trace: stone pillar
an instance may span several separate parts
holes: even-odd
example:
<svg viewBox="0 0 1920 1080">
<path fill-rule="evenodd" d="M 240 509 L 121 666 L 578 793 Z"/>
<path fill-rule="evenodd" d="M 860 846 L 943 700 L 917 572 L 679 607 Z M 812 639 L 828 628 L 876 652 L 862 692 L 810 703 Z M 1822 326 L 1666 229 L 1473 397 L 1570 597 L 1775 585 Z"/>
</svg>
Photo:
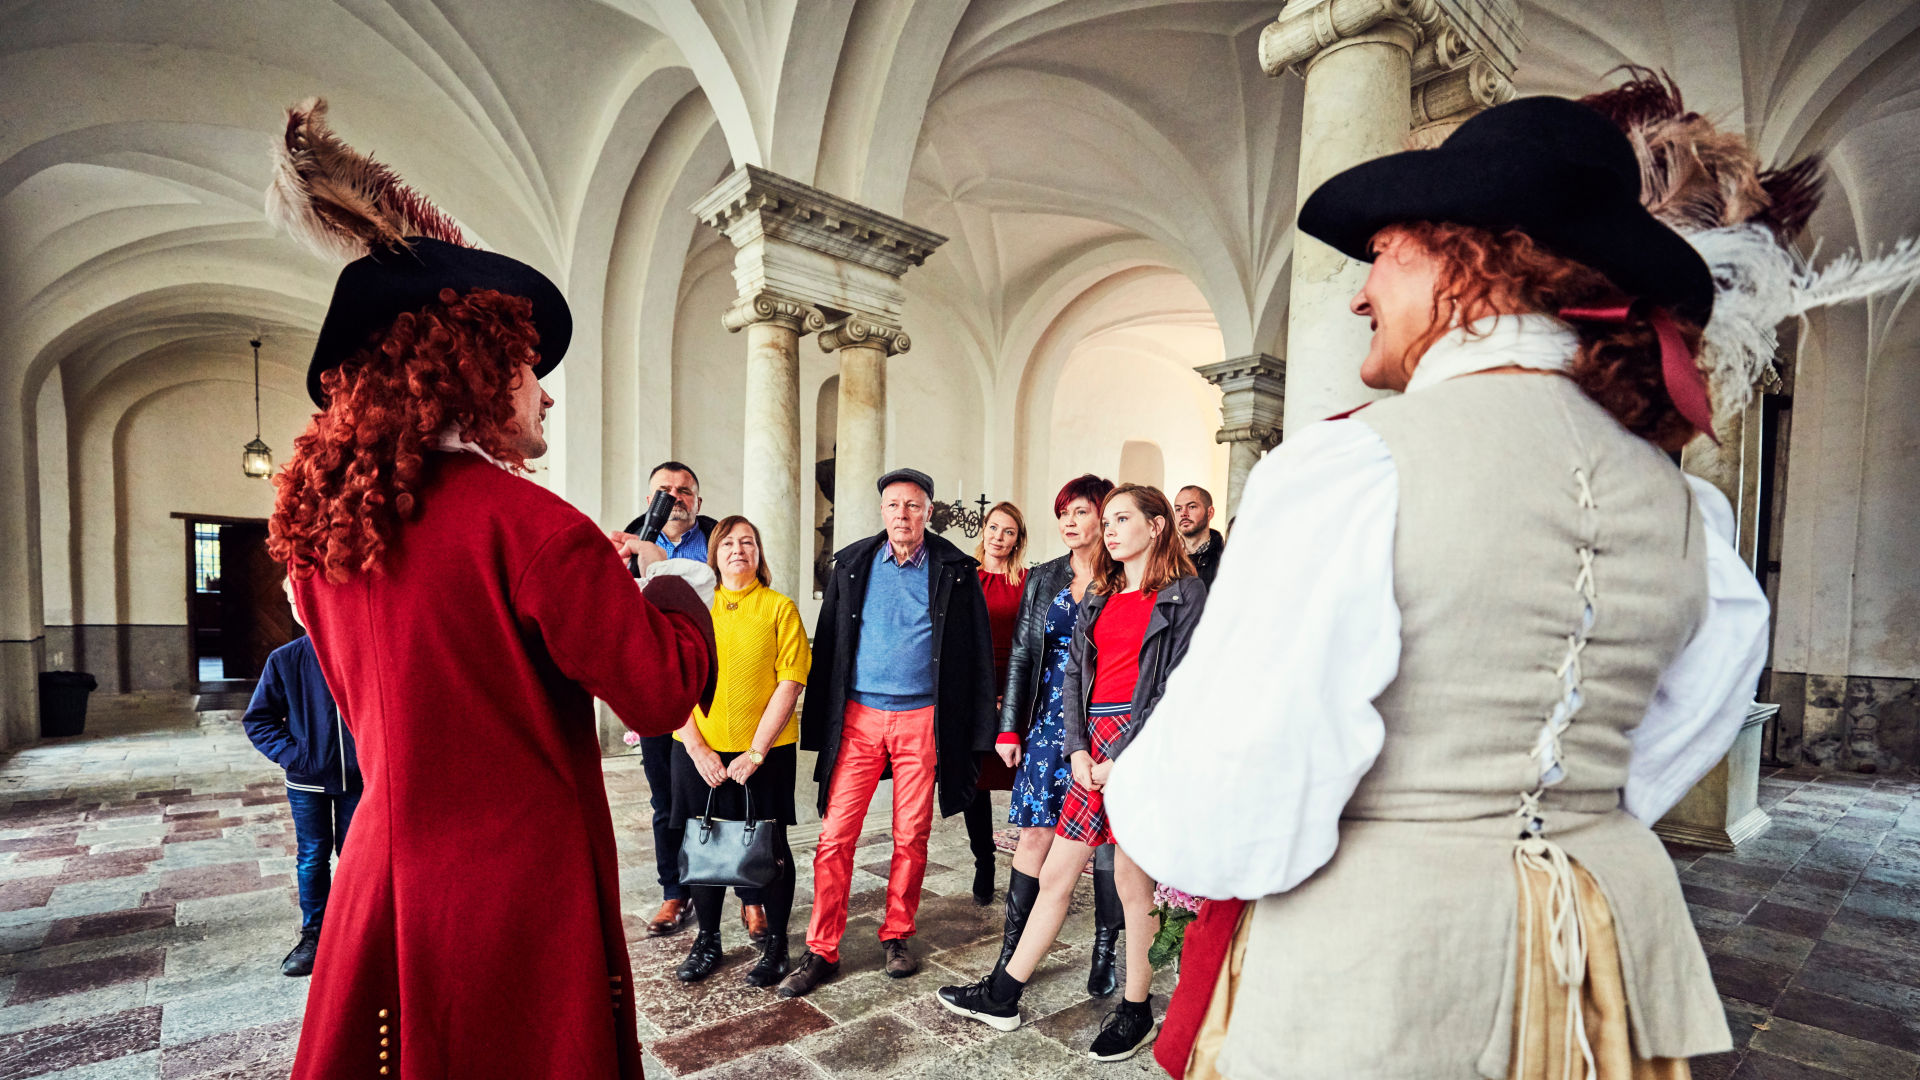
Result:
<svg viewBox="0 0 1920 1080">
<path fill-rule="evenodd" d="M 801 520 L 812 518 L 813 500 L 799 484 L 797 342 L 800 334 L 832 325 L 821 338 L 824 349 L 840 352 L 841 370 L 837 424 L 835 532 L 841 536 L 878 531 L 878 508 L 871 488 L 884 468 L 884 359 L 907 348 L 901 313 L 905 300 L 900 278 L 923 261 L 947 238 L 750 164 L 734 171 L 692 207 L 699 220 L 723 232 L 736 247 L 734 276 L 739 298 L 724 320 L 731 329 L 751 327 L 745 468 L 745 512 L 760 525 L 772 555 L 776 589 L 800 597 L 799 569 L 813 545 L 802 543 Z M 761 315 L 761 304 L 770 305 L 776 316 Z"/>
<path fill-rule="evenodd" d="M 797 596 L 807 545 L 803 545 L 800 520 L 801 476 L 798 343 L 802 333 L 818 330 L 825 324 L 819 312 L 798 301 L 763 292 L 736 303 L 723 316 L 723 324 L 734 330 L 746 329 L 748 352 L 746 378 L 741 512 L 761 529 L 763 552 L 776 590 L 788 596 Z"/>
<path fill-rule="evenodd" d="M 834 549 L 879 531 L 881 523 L 875 485 L 885 470 L 886 379 L 885 364 L 889 356 L 910 350 L 910 339 L 903 331 L 852 314 L 833 323 L 818 338 L 823 351 L 836 352 L 840 369 L 836 423 L 834 536 L 831 541 Z"/>
<path fill-rule="evenodd" d="M 1360 162 L 1406 149 L 1414 117 L 1415 72 L 1428 81 L 1447 79 L 1422 105 L 1424 120 L 1437 108 L 1457 109 L 1473 98 L 1473 79 L 1455 80 L 1451 72 L 1479 57 L 1487 70 L 1481 83 L 1510 76 L 1519 47 L 1517 4 L 1508 0 L 1292 0 L 1262 33 L 1258 54 L 1269 76 L 1296 69 L 1305 79 L 1296 199 L 1303 202 L 1324 180 Z M 1350 314 L 1349 304 L 1366 277 L 1368 267 L 1303 234 L 1297 234 L 1293 258 L 1287 344 L 1289 361 L 1285 424 L 1293 429 L 1381 396 L 1359 382 L 1359 366 L 1367 351 L 1371 333 L 1366 322 Z"/>
<path fill-rule="evenodd" d="M 1223 424 L 1215 439 L 1230 446 L 1228 487 L 1225 494 L 1223 523 L 1235 517 L 1248 475 L 1261 456 L 1281 440 L 1287 362 L 1266 354 L 1257 354 L 1196 368 L 1203 377 L 1223 390 L 1222 410 Z"/>
</svg>

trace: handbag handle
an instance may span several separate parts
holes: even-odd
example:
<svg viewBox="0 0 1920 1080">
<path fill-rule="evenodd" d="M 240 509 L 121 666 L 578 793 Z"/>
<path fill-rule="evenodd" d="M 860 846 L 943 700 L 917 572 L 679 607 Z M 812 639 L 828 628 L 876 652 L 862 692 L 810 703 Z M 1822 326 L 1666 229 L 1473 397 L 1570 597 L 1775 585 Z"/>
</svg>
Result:
<svg viewBox="0 0 1920 1080">
<path fill-rule="evenodd" d="M 751 791 L 742 784 L 745 795 L 746 816 L 743 824 L 750 831 L 757 826 L 757 820 L 752 812 Z M 710 829 L 713 821 L 713 799 L 718 787 L 710 787 L 705 812 L 702 817 L 702 829 Z M 728 782 L 733 782 L 730 777 Z"/>
</svg>

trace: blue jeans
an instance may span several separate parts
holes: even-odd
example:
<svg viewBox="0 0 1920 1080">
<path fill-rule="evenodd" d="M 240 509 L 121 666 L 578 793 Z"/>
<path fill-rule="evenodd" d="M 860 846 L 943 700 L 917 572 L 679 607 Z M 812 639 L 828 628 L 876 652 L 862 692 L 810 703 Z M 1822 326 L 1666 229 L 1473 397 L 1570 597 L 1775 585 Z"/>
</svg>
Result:
<svg viewBox="0 0 1920 1080">
<path fill-rule="evenodd" d="M 339 795 L 288 788 L 287 792 L 296 834 L 296 873 L 303 932 L 320 930 L 331 883 L 331 859 L 342 847 L 361 792 Z"/>
</svg>

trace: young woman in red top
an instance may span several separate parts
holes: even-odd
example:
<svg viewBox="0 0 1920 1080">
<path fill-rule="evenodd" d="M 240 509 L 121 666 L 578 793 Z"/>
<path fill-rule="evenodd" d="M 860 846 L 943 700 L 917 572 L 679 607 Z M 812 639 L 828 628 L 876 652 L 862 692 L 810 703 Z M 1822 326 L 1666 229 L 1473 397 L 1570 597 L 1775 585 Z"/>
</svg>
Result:
<svg viewBox="0 0 1920 1080">
<path fill-rule="evenodd" d="M 1167 676 L 1183 657 L 1205 604 L 1206 590 L 1178 539 L 1168 498 L 1155 488 L 1128 484 L 1115 489 L 1103 503 L 1104 550 L 1100 567 L 1079 612 L 1065 677 L 1065 743 L 1074 776 L 1040 875 L 1040 891 L 1011 962 L 975 984 L 942 988 L 937 995 L 946 1008 L 1008 1032 L 1020 1026 L 1020 993 L 1060 931 L 1073 890 L 1094 848 L 1114 841 L 1116 883 L 1126 915 L 1126 979 L 1123 998 L 1091 1046 L 1090 1057 L 1107 1061 L 1131 1058 L 1153 1033 L 1148 950 L 1159 925 L 1152 913 L 1154 882 L 1125 854 L 1124 839 L 1111 836 L 1101 794 L 1113 763 L 1145 723 L 1164 690 Z"/>
<path fill-rule="evenodd" d="M 1004 687 L 1026 574 L 1025 553 L 1028 532 L 1023 517 L 1015 504 L 1003 501 L 988 509 L 974 556 L 979 563 L 977 573 L 986 601 L 994 656 L 996 688 Z M 983 754 L 976 798 L 963 815 L 976 868 L 972 891 L 975 901 L 983 906 L 992 902 L 997 872 L 990 791 L 1011 790 L 1015 773 L 997 754 Z"/>
</svg>

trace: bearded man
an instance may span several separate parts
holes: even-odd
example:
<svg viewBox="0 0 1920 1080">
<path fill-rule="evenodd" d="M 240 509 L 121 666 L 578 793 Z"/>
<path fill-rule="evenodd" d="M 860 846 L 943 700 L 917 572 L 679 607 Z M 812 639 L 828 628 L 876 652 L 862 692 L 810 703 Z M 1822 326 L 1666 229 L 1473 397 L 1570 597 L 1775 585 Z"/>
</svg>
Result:
<svg viewBox="0 0 1920 1080">
<path fill-rule="evenodd" d="M 577 509 L 518 474 L 547 450 L 541 419 L 552 402 L 538 381 L 561 361 L 572 331 L 566 300 L 538 270 L 505 256 L 461 247 L 459 230 L 381 168 L 355 156 L 324 128 L 322 102 L 290 111 L 287 148 L 270 207 L 305 231 L 369 249 L 341 272 L 310 366 L 308 388 L 319 408 L 280 477 L 269 547 L 287 565 L 326 680 L 354 727 L 366 788 L 329 906 L 329 937 L 317 960 L 293 1076 L 298 1080 L 344 1077 L 641 1077 L 614 843 L 591 702 L 599 697 L 643 736 L 670 732 L 713 685 L 712 624 L 699 594 L 681 577 L 656 577 L 642 594 L 620 559 L 634 554 L 645 567 L 666 559 L 651 543 L 618 549 Z M 353 182 L 367 186 L 349 203 L 336 195 Z"/>
</svg>

